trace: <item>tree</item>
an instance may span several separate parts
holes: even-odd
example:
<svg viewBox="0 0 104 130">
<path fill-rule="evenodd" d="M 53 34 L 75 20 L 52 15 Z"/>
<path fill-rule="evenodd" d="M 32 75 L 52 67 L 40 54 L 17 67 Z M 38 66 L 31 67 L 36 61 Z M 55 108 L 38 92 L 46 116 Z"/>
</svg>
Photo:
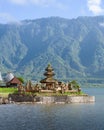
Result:
<svg viewBox="0 0 104 130">
<path fill-rule="evenodd" d="M 79 89 L 80 87 L 76 80 L 71 81 L 70 83 L 74 89 Z"/>
<path fill-rule="evenodd" d="M 23 77 L 18 77 L 18 80 L 22 82 L 20 83 L 24 83 L 24 81 Z"/>
</svg>

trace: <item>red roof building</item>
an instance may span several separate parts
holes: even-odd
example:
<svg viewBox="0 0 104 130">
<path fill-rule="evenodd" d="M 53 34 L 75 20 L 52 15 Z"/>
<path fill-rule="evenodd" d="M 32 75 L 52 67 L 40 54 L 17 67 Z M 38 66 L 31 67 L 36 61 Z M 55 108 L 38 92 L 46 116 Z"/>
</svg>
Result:
<svg viewBox="0 0 104 130">
<path fill-rule="evenodd" d="M 7 87 L 16 87 L 21 84 L 21 82 L 18 78 L 14 77 L 13 79 L 6 83 L 7 85 Z"/>
</svg>

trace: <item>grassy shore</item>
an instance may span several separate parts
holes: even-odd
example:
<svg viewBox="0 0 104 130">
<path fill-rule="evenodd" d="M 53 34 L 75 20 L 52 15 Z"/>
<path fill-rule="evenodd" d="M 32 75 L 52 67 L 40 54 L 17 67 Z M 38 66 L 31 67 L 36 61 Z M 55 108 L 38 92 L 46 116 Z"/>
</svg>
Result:
<svg viewBox="0 0 104 130">
<path fill-rule="evenodd" d="M 74 93 L 70 92 L 66 92 L 62 94 L 63 93 L 58 92 L 56 93 L 35 93 L 35 95 L 40 96 L 66 96 L 64 95 L 69 96 L 79 96 L 83 95 L 81 96 L 86 95 L 85 93 L 81 92 L 72 92 Z"/>
<path fill-rule="evenodd" d="M 28 95 L 32 95 L 43 96 L 61 96 L 65 95 L 72 96 L 85 95 L 85 92 L 84 94 L 81 90 L 81 92 L 67 92 L 63 93 L 63 94 L 59 92 L 55 93 L 39 93 L 25 92 L 24 94 Z M 9 94 L 16 93 L 14 94 L 18 93 L 18 89 L 16 88 L 0 88 L 0 97 L 8 97 Z"/>
<path fill-rule="evenodd" d="M 17 88 L 0 88 L 0 97 L 8 97 L 8 94 L 10 94 L 14 93 L 18 91 Z"/>
</svg>

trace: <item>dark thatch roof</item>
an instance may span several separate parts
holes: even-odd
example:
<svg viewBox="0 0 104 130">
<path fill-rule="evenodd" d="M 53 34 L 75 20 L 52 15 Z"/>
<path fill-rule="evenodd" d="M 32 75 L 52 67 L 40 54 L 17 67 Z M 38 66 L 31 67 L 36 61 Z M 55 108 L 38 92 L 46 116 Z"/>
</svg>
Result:
<svg viewBox="0 0 104 130">
<path fill-rule="evenodd" d="M 59 82 L 55 79 L 51 78 L 47 78 L 43 79 L 39 82 L 42 83 L 52 83 Z"/>
</svg>

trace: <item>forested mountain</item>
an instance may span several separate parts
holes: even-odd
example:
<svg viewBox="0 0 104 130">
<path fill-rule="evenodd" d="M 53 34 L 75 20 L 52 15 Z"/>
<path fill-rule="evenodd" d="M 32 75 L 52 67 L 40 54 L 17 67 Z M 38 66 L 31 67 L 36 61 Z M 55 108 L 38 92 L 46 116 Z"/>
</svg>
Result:
<svg viewBox="0 0 104 130">
<path fill-rule="evenodd" d="M 19 74 L 25 77 L 35 79 L 39 79 L 43 76 L 44 68 L 48 65 L 46 64 L 51 63 L 55 71 L 57 79 L 58 78 L 65 79 L 71 77 L 84 77 L 88 76 L 93 77 L 103 77 L 104 73 L 104 16 L 100 16 L 96 17 L 79 17 L 75 19 L 67 19 L 56 17 L 44 18 L 33 20 L 26 20 L 19 22 L 21 23 L 0 24 L 0 69 L 2 73 L 5 73 L 9 71 L 14 72 L 14 73 L 19 75 Z"/>
</svg>

